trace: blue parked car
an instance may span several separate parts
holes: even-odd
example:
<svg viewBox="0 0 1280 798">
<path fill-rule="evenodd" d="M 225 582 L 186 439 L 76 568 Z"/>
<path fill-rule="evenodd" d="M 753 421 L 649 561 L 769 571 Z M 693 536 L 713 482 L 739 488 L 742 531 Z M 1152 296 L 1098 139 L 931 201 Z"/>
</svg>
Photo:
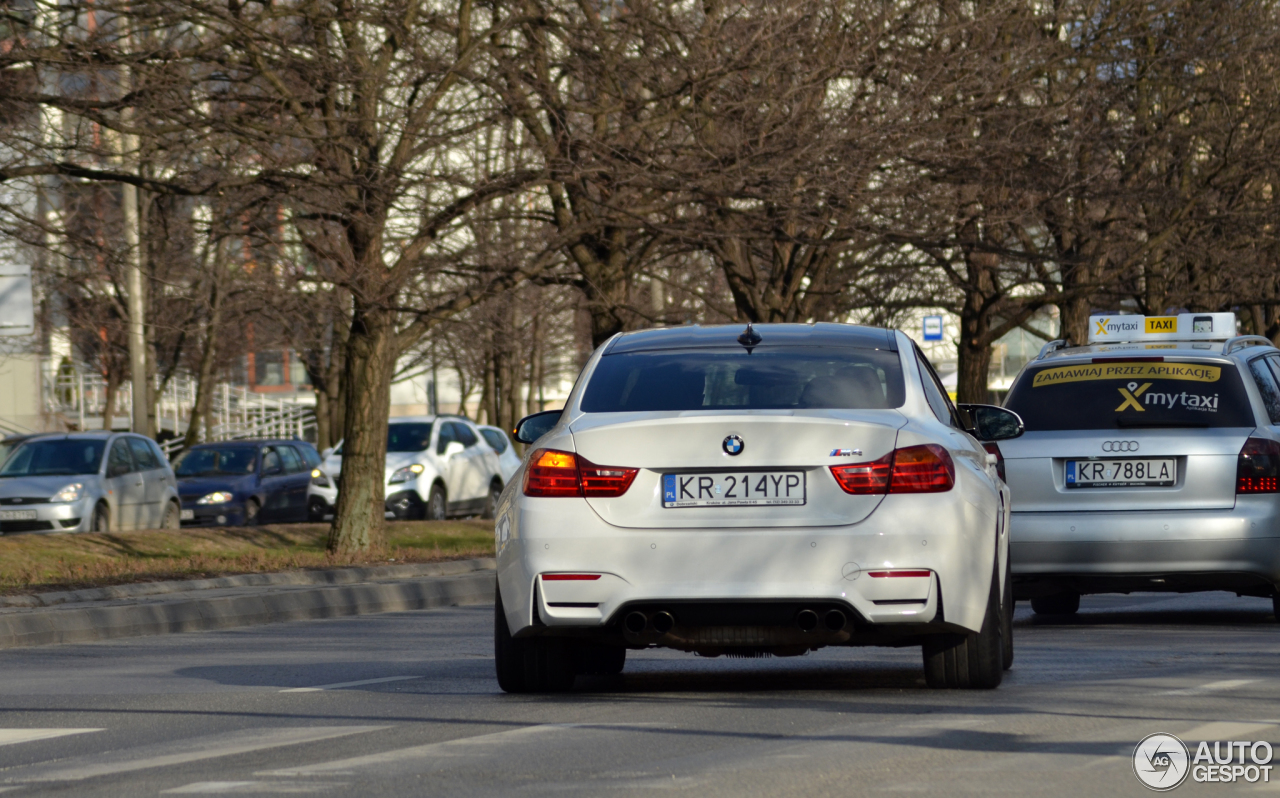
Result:
<svg viewBox="0 0 1280 798">
<path fill-rule="evenodd" d="M 321 462 L 319 455 L 311 444 L 298 440 L 248 440 L 200 444 L 182 452 L 173 463 L 182 505 L 181 522 L 184 526 L 228 525 L 239 526 L 261 523 L 303 522 L 307 520 L 307 491 L 311 470 Z"/>
</svg>

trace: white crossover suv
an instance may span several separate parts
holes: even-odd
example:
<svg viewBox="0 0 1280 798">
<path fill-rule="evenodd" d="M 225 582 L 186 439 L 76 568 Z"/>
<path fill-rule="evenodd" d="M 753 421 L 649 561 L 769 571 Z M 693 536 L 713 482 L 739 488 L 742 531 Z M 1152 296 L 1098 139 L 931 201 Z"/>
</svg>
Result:
<svg viewBox="0 0 1280 798">
<path fill-rule="evenodd" d="M 440 416 L 395 417 L 388 425 L 387 451 L 384 477 L 387 515 L 394 518 L 443 520 L 452 516 L 480 515 L 491 518 L 504 485 L 499 454 L 489 445 L 476 426 L 462 416 Z M 341 470 L 342 447 L 341 442 L 313 472 L 308 498 L 309 515 L 315 521 L 333 512 L 338 493 L 338 476 Z"/>
<path fill-rule="evenodd" d="M 515 437 L 532 448 L 499 501 L 495 531 L 498 556 L 495 639 L 497 682 L 507 692 L 568 690 L 578 674 L 621 672 L 627 650 L 659 646 L 710 656 L 793 656 L 827 646 L 923 646 L 926 681 L 937 687 L 995 688 L 1012 659 L 1007 531 L 1009 494 L 983 441 L 1019 436 L 1022 422 L 1011 411 L 984 405 L 953 407 L 932 368 L 907 336 L 887 330 L 824 323 L 658 329 L 615 336 L 592 355 L 563 409 L 522 419 Z"/>
</svg>

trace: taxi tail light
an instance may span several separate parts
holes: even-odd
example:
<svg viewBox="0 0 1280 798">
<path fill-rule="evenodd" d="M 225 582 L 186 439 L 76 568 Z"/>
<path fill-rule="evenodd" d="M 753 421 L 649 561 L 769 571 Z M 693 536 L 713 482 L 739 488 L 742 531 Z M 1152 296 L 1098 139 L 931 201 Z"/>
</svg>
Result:
<svg viewBox="0 0 1280 798">
<path fill-rule="evenodd" d="M 944 447 L 934 444 L 925 444 L 895 450 L 875 461 L 841 466 L 832 466 L 831 470 L 837 482 L 846 493 L 857 495 L 896 493 L 927 493 L 948 491 L 954 486 L 955 472 L 952 458 Z"/>
<path fill-rule="evenodd" d="M 544 497 L 584 496 L 589 497 L 617 497 L 626 493 L 640 469 L 611 466 L 599 466 L 574 453 L 548 449 L 539 449 L 532 453 L 524 478 L 523 491 L 525 496 Z"/>
<path fill-rule="evenodd" d="M 1005 467 L 1005 461 L 997 443 L 993 442 L 988 442 L 983 444 L 984 449 L 990 454 L 995 455 L 996 459 L 995 465 L 999 478 L 1007 483 Z"/>
<path fill-rule="evenodd" d="M 1236 494 L 1280 493 L 1280 444 L 1272 440 L 1250 437 L 1246 441 L 1238 457 L 1236 489 Z"/>
</svg>

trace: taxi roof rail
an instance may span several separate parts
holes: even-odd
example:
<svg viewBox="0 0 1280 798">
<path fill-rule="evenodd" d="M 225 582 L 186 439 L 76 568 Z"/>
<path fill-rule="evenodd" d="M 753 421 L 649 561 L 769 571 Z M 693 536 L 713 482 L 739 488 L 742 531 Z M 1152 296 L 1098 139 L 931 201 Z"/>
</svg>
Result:
<svg viewBox="0 0 1280 798">
<path fill-rule="evenodd" d="M 1047 343 L 1043 346 L 1035 359 L 1037 360 L 1042 359 L 1052 352 L 1066 347 L 1070 345 L 1068 341 L 1064 339 L 1055 339 Z"/>
<path fill-rule="evenodd" d="M 1264 336 L 1256 335 L 1244 335 L 1230 338 L 1225 342 L 1222 351 L 1223 355 L 1231 354 L 1235 350 L 1257 345 L 1275 348 L 1275 344 L 1272 340 Z"/>
</svg>

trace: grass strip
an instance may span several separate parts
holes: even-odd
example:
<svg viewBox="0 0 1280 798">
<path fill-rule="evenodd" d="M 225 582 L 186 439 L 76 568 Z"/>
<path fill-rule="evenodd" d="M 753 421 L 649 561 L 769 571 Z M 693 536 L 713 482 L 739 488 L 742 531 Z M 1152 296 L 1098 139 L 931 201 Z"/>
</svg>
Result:
<svg viewBox="0 0 1280 798">
<path fill-rule="evenodd" d="M 493 521 L 478 520 L 416 521 L 387 523 L 385 549 L 360 556 L 337 557 L 325 552 L 329 524 L 299 524 L 236 528 L 186 528 L 178 531 L 156 530 L 117 533 L 25 534 L 0 537 L 0 594 L 8 595 L 143 582 L 361 565 L 427 562 L 493 556 Z"/>
</svg>

